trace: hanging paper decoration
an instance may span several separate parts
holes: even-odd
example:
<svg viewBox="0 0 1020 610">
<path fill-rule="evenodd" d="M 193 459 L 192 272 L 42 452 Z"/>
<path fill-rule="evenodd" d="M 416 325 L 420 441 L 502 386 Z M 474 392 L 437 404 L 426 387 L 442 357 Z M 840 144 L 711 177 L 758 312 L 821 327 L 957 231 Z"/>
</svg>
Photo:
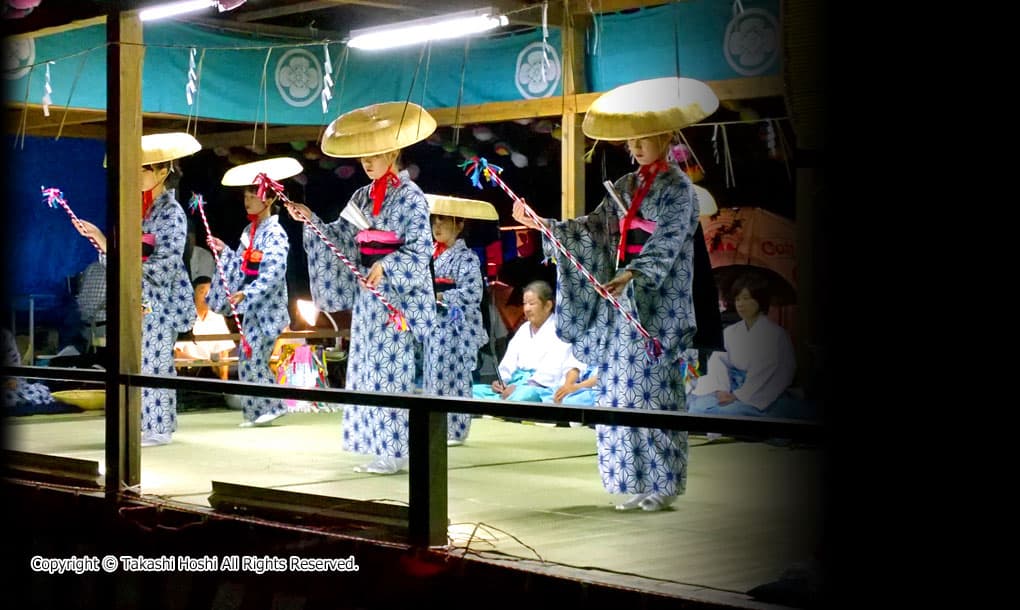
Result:
<svg viewBox="0 0 1020 610">
<path fill-rule="evenodd" d="M 50 116 L 49 107 L 52 103 L 51 93 L 52 95 L 50 65 L 54 63 L 52 60 L 46 63 L 45 75 L 44 92 L 42 99 L 42 105 L 44 116 L 48 117 Z"/>
<path fill-rule="evenodd" d="M 209 243 L 209 248 L 213 254 L 223 290 L 227 298 L 227 302 L 230 308 L 232 316 L 237 326 L 238 331 L 241 336 L 241 348 L 246 358 L 250 359 L 252 354 L 252 349 L 245 336 L 235 304 L 230 299 L 231 294 L 228 280 L 218 251 Z M 201 194 L 194 193 L 189 202 L 189 207 L 193 215 L 197 209 L 201 217 L 207 236 L 207 242 L 211 242 L 213 237 L 204 209 L 205 201 Z"/>
<path fill-rule="evenodd" d="M 467 146 L 460 146 L 458 151 L 464 159 L 470 159 L 476 157 L 477 153 L 471 148 Z"/>
<path fill-rule="evenodd" d="M 81 222 L 64 198 L 62 191 L 54 187 L 47 188 L 41 187 L 43 201 L 50 207 L 55 209 L 59 206 L 63 208 L 70 218 L 73 225 L 77 228 L 82 227 Z M 102 248 L 96 240 L 90 236 L 85 236 L 101 256 L 105 253 Z"/>
<path fill-rule="evenodd" d="M 302 186 L 306 186 L 308 181 L 307 176 L 303 173 L 291 177 L 295 182 Z"/>
<path fill-rule="evenodd" d="M 548 19 L 547 15 L 548 9 L 548 1 L 543 2 L 542 13 L 542 25 L 543 37 L 542 42 L 543 60 L 541 66 L 541 76 L 543 82 L 547 82 L 546 72 L 546 68 L 551 65 L 548 56 Z"/>
<path fill-rule="evenodd" d="M 309 160 L 316 161 L 322 157 L 320 151 L 313 147 L 310 147 L 302 153 L 304 157 Z"/>
<path fill-rule="evenodd" d="M 501 141 L 502 142 L 497 142 L 494 146 L 494 152 L 501 156 L 508 156 L 512 152 L 510 148 L 506 143 Z"/>
<path fill-rule="evenodd" d="M 196 55 L 197 51 L 193 46 L 190 50 L 190 54 L 188 74 L 188 81 L 186 85 L 186 96 L 187 104 L 190 108 L 193 104 L 194 99 L 193 96 L 197 91 Z"/>
<path fill-rule="evenodd" d="M 452 153 L 457 151 L 458 147 L 456 143 L 452 142 L 444 142 L 442 145 L 443 150 L 448 153 Z"/>
<path fill-rule="evenodd" d="M 521 119 L 516 119 L 512 122 L 519 124 L 520 125 L 528 125 L 532 123 L 534 119 L 530 118 L 523 118 Z"/>
<path fill-rule="evenodd" d="M 325 57 L 323 73 L 323 86 L 321 96 L 323 114 L 326 114 L 328 110 L 328 102 L 333 98 L 331 90 L 334 84 L 331 75 L 333 70 L 328 49 L 328 44 L 323 44 Z"/>
<path fill-rule="evenodd" d="M 486 126 L 476 126 L 472 131 L 473 135 L 475 139 L 482 142 L 486 142 L 490 140 L 494 137 L 494 133 Z"/>
<path fill-rule="evenodd" d="M 334 174 L 341 179 L 345 180 L 350 178 L 354 175 L 355 171 L 355 167 L 350 165 L 341 165 L 334 170 Z"/>
<path fill-rule="evenodd" d="M 562 140 L 562 128 L 560 125 L 556 125 L 552 130 L 550 135 L 557 140 Z"/>
<path fill-rule="evenodd" d="M 319 167 L 326 170 L 331 170 L 339 165 L 339 161 L 337 159 L 330 157 L 322 157 L 318 162 Z"/>
<path fill-rule="evenodd" d="M 473 185 L 480 189 L 482 188 L 480 174 L 488 182 L 501 188 L 515 203 L 521 201 L 526 214 L 537 223 L 542 234 L 582 275 L 593 287 L 598 295 L 606 299 L 646 340 L 646 353 L 653 362 L 657 362 L 663 353 L 661 342 L 646 330 L 631 312 L 627 311 L 611 292 L 606 289 L 570 252 L 553 234 L 543 219 L 536 214 L 533 209 L 521 200 L 498 175 L 503 170 L 497 166 L 489 164 L 484 158 L 476 158 L 457 166 L 465 169 Z"/>
<path fill-rule="evenodd" d="M 516 152 L 511 152 L 511 160 L 514 165 L 519 168 L 523 168 L 528 166 L 528 158 L 524 155 L 520 153 Z"/>
<path fill-rule="evenodd" d="M 772 122 L 771 120 L 765 122 L 765 138 L 768 151 L 768 155 L 770 159 L 778 159 L 778 154 L 776 144 L 776 137 Z"/>
<path fill-rule="evenodd" d="M 230 149 L 226 147 L 218 146 L 213 148 L 214 154 L 220 157 L 227 157 L 230 153 Z"/>
</svg>

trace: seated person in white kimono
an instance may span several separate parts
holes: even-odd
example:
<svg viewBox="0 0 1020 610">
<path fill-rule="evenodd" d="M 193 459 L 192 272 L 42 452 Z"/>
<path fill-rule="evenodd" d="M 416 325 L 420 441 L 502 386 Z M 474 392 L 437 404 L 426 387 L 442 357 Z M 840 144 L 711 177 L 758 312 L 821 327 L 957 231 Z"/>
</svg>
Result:
<svg viewBox="0 0 1020 610">
<path fill-rule="evenodd" d="M 212 281 L 209 276 L 198 276 L 193 282 L 197 317 L 192 332 L 194 339 L 177 341 L 175 345 L 174 354 L 176 359 L 205 360 L 216 362 L 224 360 L 235 347 L 234 342 L 229 340 L 204 341 L 199 338 L 203 335 L 228 335 L 230 331 L 223 316 L 211 310 L 206 300 Z M 229 375 L 229 365 L 215 366 L 216 375 L 223 380 L 227 380 Z M 201 368 L 198 374 L 207 369 Z"/>
<path fill-rule="evenodd" d="M 588 372 L 588 367 L 573 356 L 570 344 L 563 341 L 555 334 L 556 318 L 553 312 L 555 302 L 551 287 L 545 281 L 534 281 L 526 287 L 523 294 L 523 306 L 526 322 L 519 328 L 510 341 L 505 354 L 498 367 L 499 379 L 489 384 L 473 384 L 472 397 L 486 399 L 501 398 L 507 400 L 533 402 L 562 402 L 566 404 L 594 404 L 594 391 L 589 388 L 595 383 L 590 380 L 584 388 L 575 389 L 569 393 L 557 392 L 564 387 L 570 374 L 571 387 L 579 380 L 581 373 Z M 553 400 L 558 393 L 560 401 Z"/>
<path fill-rule="evenodd" d="M 689 413 L 790 418 L 807 418 L 806 404 L 785 393 L 793 381 L 796 368 L 795 356 L 791 340 L 783 328 L 766 317 L 770 301 L 766 281 L 758 276 L 742 276 L 735 281 L 732 289 L 736 309 L 741 319 L 724 329 L 724 343 L 727 351 L 713 353 L 709 360 L 707 374 L 698 380 L 689 403 Z"/>
</svg>

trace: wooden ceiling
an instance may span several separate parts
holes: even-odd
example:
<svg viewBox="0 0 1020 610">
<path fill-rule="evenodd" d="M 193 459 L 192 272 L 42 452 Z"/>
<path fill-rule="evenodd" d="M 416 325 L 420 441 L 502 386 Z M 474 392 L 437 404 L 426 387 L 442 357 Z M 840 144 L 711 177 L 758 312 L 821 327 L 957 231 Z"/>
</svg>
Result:
<svg viewBox="0 0 1020 610">
<path fill-rule="evenodd" d="M 181 20 L 229 31 L 245 32 L 303 40 L 345 40 L 351 30 L 440 14 L 491 6 L 510 16 L 512 28 L 524 28 L 542 24 L 542 0 L 325 0 L 248 0 L 244 5 L 221 14 L 212 8 Z M 38 7 L 25 18 L 7 21 L 4 25 L 8 36 L 25 36 L 59 32 L 104 22 L 106 13 L 119 7 L 128 10 L 164 3 L 168 0 L 125 1 L 67 0 L 44 0 Z M 9 103 L 5 113 L 5 128 L 8 133 L 48 137 L 106 138 L 106 111 L 52 106 L 47 118 L 38 104 Z M 567 102 L 563 97 L 444 109 L 431 109 L 440 125 L 464 124 L 561 115 Z M 662 4 L 668 0 L 563 0 L 549 2 L 547 18 L 550 24 L 563 23 L 563 6 L 568 5 L 571 21 L 580 22 L 591 9 L 600 13 L 620 11 Z M 253 124 L 201 119 L 197 130 L 205 147 L 241 145 L 252 141 Z M 733 81 L 712 83 L 721 99 L 743 99 L 783 95 L 777 78 L 741 79 L 740 90 L 726 91 Z M 266 136 L 269 142 L 285 142 L 300 139 L 318 139 L 322 126 L 270 126 Z M 189 125 L 185 116 L 152 113 L 144 113 L 143 128 L 146 132 L 185 130 Z M 569 101 L 574 112 L 584 112 L 598 94 L 582 94 Z"/>
</svg>

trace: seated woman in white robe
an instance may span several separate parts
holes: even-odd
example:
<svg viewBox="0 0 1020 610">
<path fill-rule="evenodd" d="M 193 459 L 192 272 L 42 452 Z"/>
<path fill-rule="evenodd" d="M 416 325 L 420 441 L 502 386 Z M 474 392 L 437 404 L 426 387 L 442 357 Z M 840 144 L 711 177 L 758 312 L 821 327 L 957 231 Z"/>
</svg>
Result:
<svg viewBox="0 0 1020 610">
<path fill-rule="evenodd" d="M 727 351 L 713 353 L 709 360 L 707 374 L 698 380 L 689 404 L 689 413 L 794 418 L 808 417 L 804 403 L 786 394 L 794 378 L 796 367 L 795 356 L 791 340 L 784 329 L 766 317 L 770 301 L 765 280 L 756 276 L 743 276 L 734 281 L 732 290 L 736 310 L 742 320 L 724 329 L 724 343 Z"/>
<path fill-rule="evenodd" d="M 534 281 L 526 287 L 523 294 L 523 306 L 526 322 L 517 331 L 509 342 L 507 350 L 498 367 L 499 379 L 489 384 L 473 384 L 472 397 L 486 399 L 501 398 L 506 400 L 534 402 L 554 402 L 554 395 L 566 383 L 568 373 L 572 373 L 574 381 L 589 368 L 573 356 L 570 344 L 563 341 L 556 335 L 556 318 L 553 312 L 555 303 L 551 287 L 545 281 Z M 589 388 L 581 388 L 559 398 L 565 404 L 594 404 L 594 391 Z M 588 398 L 592 402 L 582 402 Z"/>
</svg>

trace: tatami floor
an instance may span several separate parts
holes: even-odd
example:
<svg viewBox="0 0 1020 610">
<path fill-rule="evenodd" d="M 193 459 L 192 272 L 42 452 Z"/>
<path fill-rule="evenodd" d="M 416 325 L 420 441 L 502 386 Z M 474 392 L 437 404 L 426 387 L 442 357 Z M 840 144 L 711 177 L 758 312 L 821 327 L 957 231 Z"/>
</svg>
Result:
<svg viewBox="0 0 1020 610">
<path fill-rule="evenodd" d="M 554 428 L 477 418 L 466 445 L 449 449 L 449 514 L 453 543 L 460 547 L 474 530 L 473 551 L 493 550 L 531 560 L 524 563 L 531 568 L 639 588 L 719 599 L 746 600 L 745 591 L 780 577 L 791 566 L 811 559 L 820 545 L 822 458 L 820 450 L 692 436 L 687 489 L 671 510 L 655 513 L 615 511 L 615 499 L 600 484 L 595 458 L 595 430 L 588 428 Z M 239 429 L 240 412 L 223 408 L 181 412 L 173 444 L 142 449 L 142 493 L 207 507 L 212 480 L 353 499 L 408 501 L 407 473 L 387 476 L 354 473 L 352 468 L 366 459 L 340 450 L 340 413 L 290 414 L 266 428 Z M 10 449 L 99 461 L 104 459 L 104 420 L 101 413 L 8 418 Z"/>
</svg>

